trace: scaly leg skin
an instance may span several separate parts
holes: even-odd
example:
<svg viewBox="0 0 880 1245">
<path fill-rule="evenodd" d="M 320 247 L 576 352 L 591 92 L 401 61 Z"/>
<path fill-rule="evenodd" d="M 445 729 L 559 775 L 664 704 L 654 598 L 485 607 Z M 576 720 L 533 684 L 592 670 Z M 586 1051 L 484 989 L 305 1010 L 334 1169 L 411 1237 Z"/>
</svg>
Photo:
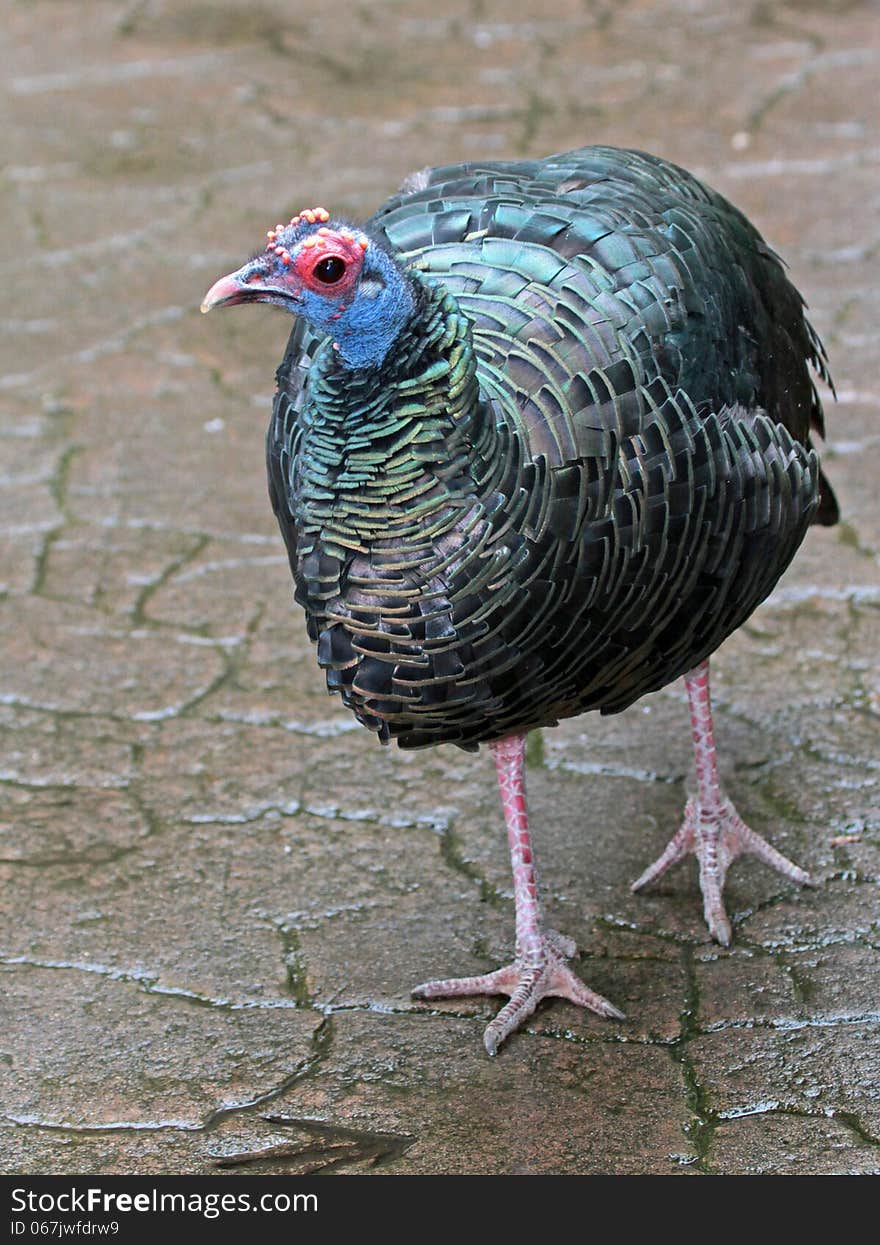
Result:
<svg viewBox="0 0 880 1245">
<path fill-rule="evenodd" d="M 723 891 L 727 870 L 734 859 L 741 854 L 751 854 L 799 885 L 812 885 L 809 875 L 780 853 L 744 823 L 721 787 L 718 776 L 709 687 L 709 663 L 708 659 L 685 676 L 696 765 L 698 794 L 688 800 L 682 825 L 659 858 L 631 886 L 635 892 L 657 879 L 691 852 L 697 856 L 706 923 L 712 936 L 725 947 L 731 942 L 731 929 L 723 901 Z"/>
<path fill-rule="evenodd" d="M 528 828 L 524 778 L 525 735 L 517 735 L 489 744 L 495 763 L 506 823 L 513 871 L 516 921 L 516 957 L 513 963 L 481 976 L 431 981 L 418 986 L 411 992 L 414 998 L 427 999 L 489 994 L 507 994 L 511 998 L 485 1030 L 484 1044 L 489 1055 L 495 1055 L 501 1043 L 531 1015 L 545 996 L 561 997 L 604 1016 L 623 1019 L 623 1014 L 605 999 L 589 989 L 578 979 L 564 961 L 577 951 L 572 940 L 542 926 L 533 857 Z"/>
</svg>

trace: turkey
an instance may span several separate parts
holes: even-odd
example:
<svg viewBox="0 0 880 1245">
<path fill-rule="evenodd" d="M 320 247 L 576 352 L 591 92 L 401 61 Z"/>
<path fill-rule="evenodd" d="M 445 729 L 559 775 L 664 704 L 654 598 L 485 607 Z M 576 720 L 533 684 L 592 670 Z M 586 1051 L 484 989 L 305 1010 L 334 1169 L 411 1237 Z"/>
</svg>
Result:
<svg viewBox="0 0 880 1245">
<path fill-rule="evenodd" d="M 779 259 L 739 211 L 683 169 L 645 153 L 597 145 L 535 161 L 470 163 L 419 171 L 362 228 L 311 208 L 270 230 L 266 249 L 210 288 L 201 310 L 250 302 L 276 303 L 296 317 L 278 380 L 267 444 L 270 496 L 288 551 L 295 589 L 328 686 L 378 738 L 410 749 L 451 742 L 470 750 L 487 743 L 497 771 L 514 877 L 516 943 L 513 963 L 482 976 L 432 981 L 415 988 L 417 999 L 503 993 L 510 998 L 485 1032 L 489 1054 L 551 995 L 613 1018 L 622 1013 L 580 981 L 568 965 L 575 944 L 543 925 L 527 818 L 523 761 L 527 733 L 591 709 L 613 714 L 683 675 L 689 700 L 697 783 L 679 831 L 632 888 L 647 886 L 690 852 L 698 858 L 705 920 L 718 942 L 731 940 L 722 891 L 731 860 L 749 852 L 799 885 L 809 876 L 743 823 L 718 780 L 709 691 L 709 656 L 769 594 L 813 522 L 834 523 L 838 509 L 809 440 L 823 429 L 822 407 L 810 371 L 830 384 L 824 350 Z"/>
</svg>

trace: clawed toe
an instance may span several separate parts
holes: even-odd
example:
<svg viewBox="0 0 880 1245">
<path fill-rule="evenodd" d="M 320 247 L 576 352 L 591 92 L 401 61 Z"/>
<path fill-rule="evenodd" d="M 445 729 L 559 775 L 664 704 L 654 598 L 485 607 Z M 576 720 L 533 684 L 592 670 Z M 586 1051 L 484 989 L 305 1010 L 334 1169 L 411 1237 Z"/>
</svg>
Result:
<svg viewBox="0 0 880 1245">
<path fill-rule="evenodd" d="M 489 1054 L 494 1055 L 501 1043 L 533 1014 L 540 1001 L 546 997 L 560 997 L 608 1018 L 624 1019 L 623 1013 L 602 996 L 589 989 L 572 971 L 564 960 L 575 953 L 576 947 L 572 940 L 552 930 L 540 934 L 529 954 L 518 956 L 514 962 L 490 973 L 480 976 L 432 981 L 417 986 L 411 993 L 415 999 L 428 999 L 497 994 L 509 994 L 509 1000 L 489 1025 L 484 1033 L 484 1044 Z"/>
<path fill-rule="evenodd" d="M 697 799 L 691 798 L 687 804 L 682 825 L 659 858 L 651 864 L 630 887 L 635 892 L 650 884 L 690 853 L 698 858 L 705 921 L 713 938 L 723 945 L 728 946 L 732 938 L 730 922 L 724 906 L 723 892 L 727 871 L 734 859 L 743 854 L 751 854 L 790 880 L 800 885 L 812 885 L 809 875 L 774 848 L 743 822 L 731 801 L 724 797 L 713 810 L 704 809 Z"/>
</svg>

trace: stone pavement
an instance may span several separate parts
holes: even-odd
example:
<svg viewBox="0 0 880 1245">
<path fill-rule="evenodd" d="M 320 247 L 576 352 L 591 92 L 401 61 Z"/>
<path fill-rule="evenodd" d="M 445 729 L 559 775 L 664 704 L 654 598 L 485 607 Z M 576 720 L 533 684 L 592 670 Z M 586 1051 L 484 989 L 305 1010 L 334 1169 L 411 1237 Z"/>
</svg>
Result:
<svg viewBox="0 0 880 1245">
<path fill-rule="evenodd" d="M 876 1172 L 880 1170 L 879 897 L 880 466 L 878 10 L 876 4 L 821 0 L 653 0 L 363 4 L 40 1 L 6 6 L 0 412 L 2 826 L 0 830 L 0 1170 L 23 1172 Z M 820 879 L 803 894 L 752 863 L 736 864 L 728 892 L 737 934 L 728 952 L 705 941 L 692 865 L 640 899 L 627 886 L 666 841 L 681 814 L 689 747 L 682 687 L 670 687 L 616 718 L 571 720 L 532 749 L 529 780 L 549 917 L 580 944 L 579 972 L 630 1016 L 619 1025 L 548 1003 L 493 1062 L 479 1040 L 498 1000 L 416 1005 L 407 989 L 430 975 L 484 971 L 510 957 L 513 918 L 507 857 L 490 764 L 450 748 L 410 756 L 379 748 L 324 691 L 298 615 L 264 485 L 263 430 L 289 324 L 271 307 L 199 317 L 198 301 L 214 279 L 242 261 L 275 220 L 316 201 L 361 220 L 414 168 L 468 158 L 546 154 L 594 140 L 643 147 L 685 164 L 735 200 L 786 257 L 829 349 L 838 390 L 824 456 L 846 519 L 835 531 L 815 531 L 773 596 L 716 660 L 718 729 L 734 798 L 750 823 Z"/>
</svg>

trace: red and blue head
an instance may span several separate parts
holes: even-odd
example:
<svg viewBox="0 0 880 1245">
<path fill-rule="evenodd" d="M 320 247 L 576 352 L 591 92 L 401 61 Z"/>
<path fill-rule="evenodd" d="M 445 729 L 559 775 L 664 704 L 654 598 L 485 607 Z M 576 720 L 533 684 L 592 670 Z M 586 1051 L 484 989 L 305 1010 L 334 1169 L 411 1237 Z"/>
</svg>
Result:
<svg viewBox="0 0 880 1245">
<path fill-rule="evenodd" d="M 412 283 L 385 248 L 362 231 L 331 219 L 327 211 L 321 207 L 303 210 L 286 225 L 278 225 L 267 233 L 267 248 L 235 272 L 214 283 L 202 303 L 202 311 L 247 302 L 272 302 L 304 318 L 316 332 L 330 334 L 345 366 L 352 368 L 380 366 L 415 307 Z"/>
</svg>

